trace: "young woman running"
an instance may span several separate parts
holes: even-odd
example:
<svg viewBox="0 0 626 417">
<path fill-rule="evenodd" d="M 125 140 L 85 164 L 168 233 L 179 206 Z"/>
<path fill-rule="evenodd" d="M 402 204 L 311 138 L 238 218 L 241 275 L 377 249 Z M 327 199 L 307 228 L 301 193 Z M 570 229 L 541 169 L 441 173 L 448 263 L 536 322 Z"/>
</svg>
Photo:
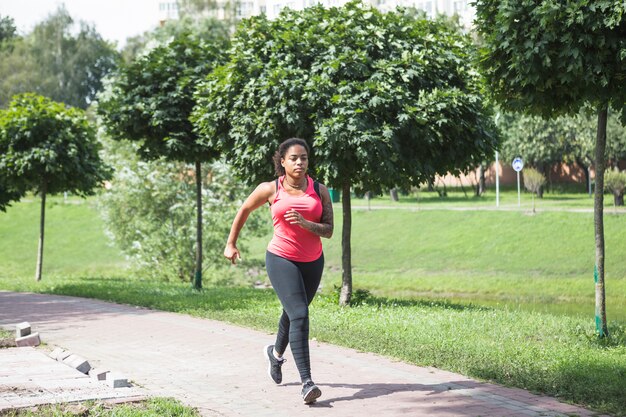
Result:
<svg viewBox="0 0 626 417">
<path fill-rule="evenodd" d="M 303 385 L 302 392 L 304 403 L 309 404 L 321 396 L 321 391 L 313 382 L 311 376 L 309 348 L 309 319 L 308 308 L 318 288 L 323 271 L 324 259 L 320 237 L 331 238 L 333 231 L 333 214 L 331 198 L 325 186 L 315 182 L 307 175 L 309 148 L 304 139 L 292 138 L 281 143 L 273 158 L 277 180 L 259 184 L 242 205 L 234 219 L 223 255 L 234 263 L 241 258 L 236 245 L 239 234 L 250 213 L 268 202 L 270 206 L 274 229 L 274 235 L 268 246 L 266 254 L 266 269 L 271 283 L 283 307 L 283 311 L 279 321 L 275 345 L 267 345 L 263 351 L 269 362 L 269 375 L 277 385 L 283 381 L 281 367 L 285 361 L 283 355 L 289 343 Z"/>
</svg>

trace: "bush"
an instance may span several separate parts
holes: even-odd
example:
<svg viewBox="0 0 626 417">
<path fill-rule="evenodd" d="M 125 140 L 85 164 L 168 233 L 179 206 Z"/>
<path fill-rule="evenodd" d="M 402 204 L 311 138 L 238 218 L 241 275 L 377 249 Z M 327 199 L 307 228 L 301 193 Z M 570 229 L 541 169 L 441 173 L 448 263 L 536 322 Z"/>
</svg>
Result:
<svg viewBox="0 0 626 417">
<path fill-rule="evenodd" d="M 142 277 L 156 278 L 168 281 L 174 279 L 189 281 L 193 279 L 195 266 L 196 210 L 195 173 L 192 165 L 161 160 L 149 162 L 137 160 L 132 145 L 116 143 L 114 152 L 110 144 L 109 158 L 117 170 L 108 191 L 99 198 L 99 207 L 105 221 L 107 233 L 122 250 Z M 203 166 L 203 233 L 203 246 L 204 270 L 221 268 L 229 265 L 221 255 L 235 214 L 247 191 L 236 181 L 229 167 L 221 162 Z M 246 225 L 246 236 L 250 237 L 261 231 L 265 231 L 260 214 L 250 216 Z"/>
<path fill-rule="evenodd" d="M 545 184 L 546 180 L 545 176 L 537 170 L 533 168 L 526 168 L 523 173 L 523 178 L 524 186 L 527 190 L 531 192 L 533 196 L 532 200 L 533 214 L 535 211 L 534 195 L 540 193 L 541 187 Z"/>
<path fill-rule="evenodd" d="M 605 176 L 604 181 L 605 189 L 613 194 L 614 198 L 614 206 L 624 206 L 624 193 L 626 186 L 626 172 L 621 172 L 617 169 L 610 169 L 605 172 Z"/>
</svg>

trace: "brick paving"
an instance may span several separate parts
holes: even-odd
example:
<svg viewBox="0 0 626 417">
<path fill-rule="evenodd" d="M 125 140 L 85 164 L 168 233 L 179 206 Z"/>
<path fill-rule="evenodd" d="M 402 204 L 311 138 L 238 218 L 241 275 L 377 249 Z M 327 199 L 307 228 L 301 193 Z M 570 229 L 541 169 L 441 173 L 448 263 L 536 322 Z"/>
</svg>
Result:
<svg viewBox="0 0 626 417">
<path fill-rule="evenodd" d="M 87 358 L 93 366 L 123 373 L 137 387 L 154 396 L 170 396 L 199 409 L 202 415 L 209 417 L 226 416 L 283 417 L 304 416 L 353 417 L 361 415 L 390 417 L 403 416 L 491 416 L 498 417 L 531 416 L 597 416 L 595 412 L 560 402 L 553 398 L 482 382 L 439 369 L 414 366 L 372 354 L 312 341 L 311 357 L 314 379 L 324 394 L 312 407 L 301 403 L 299 378 L 293 361 L 288 352 L 282 385 L 275 385 L 269 379 L 262 351 L 263 346 L 273 342 L 273 335 L 210 320 L 81 298 L 27 293 L 0 292 L 0 325 L 7 326 L 27 320 L 50 347 L 59 346 Z"/>
</svg>

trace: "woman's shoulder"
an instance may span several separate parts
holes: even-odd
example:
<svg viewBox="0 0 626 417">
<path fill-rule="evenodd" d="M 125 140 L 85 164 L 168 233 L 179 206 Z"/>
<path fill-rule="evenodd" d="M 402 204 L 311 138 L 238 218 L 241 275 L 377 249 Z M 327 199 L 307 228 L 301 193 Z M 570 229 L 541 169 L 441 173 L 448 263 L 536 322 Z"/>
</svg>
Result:
<svg viewBox="0 0 626 417">
<path fill-rule="evenodd" d="M 276 192 L 278 184 L 278 179 L 276 179 L 269 181 L 260 183 L 257 187 L 256 190 L 261 192 L 266 193 L 272 194 Z"/>
</svg>

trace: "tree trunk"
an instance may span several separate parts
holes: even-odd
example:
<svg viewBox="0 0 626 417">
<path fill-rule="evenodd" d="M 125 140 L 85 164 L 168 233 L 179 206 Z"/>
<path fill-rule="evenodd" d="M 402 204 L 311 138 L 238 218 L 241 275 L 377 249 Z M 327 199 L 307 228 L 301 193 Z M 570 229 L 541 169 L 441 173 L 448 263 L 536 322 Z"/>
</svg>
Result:
<svg viewBox="0 0 626 417">
<path fill-rule="evenodd" d="M 486 169 L 484 164 L 479 165 L 479 177 L 477 186 L 476 191 L 476 195 L 477 197 L 482 196 L 485 192 L 486 186 L 485 173 Z"/>
<path fill-rule="evenodd" d="M 196 250 L 196 261 L 193 288 L 199 291 L 202 287 L 202 222 L 202 179 L 201 162 L 197 161 L 195 163 L 196 185 L 196 195 L 197 217 L 197 227 Z"/>
<path fill-rule="evenodd" d="M 597 125 L 597 133 L 595 155 L 596 180 L 595 184 L 594 207 L 595 245 L 596 260 L 595 271 L 595 313 L 596 329 L 600 338 L 609 337 L 606 316 L 606 305 L 604 280 L 605 276 L 605 246 L 603 216 L 603 201 L 605 162 L 606 136 L 608 109 L 606 105 L 599 107 Z"/>
<path fill-rule="evenodd" d="M 348 306 L 350 302 L 352 293 L 352 281 L 351 258 L 351 212 L 350 189 L 350 183 L 347 182 L 342 185 L 342 200 L 343 216 L 342 239 L 342 285 L 339 302 L 340 306 Z"/>
<path fill-rule="evenodd" d="M 614 194 L 614 202 L 615 206 L 624 206 L 624 191 L 620 192 L 622 193 Z"/>
<path fill-rule="evenodd" d="M 38 247 L 38 254 L 36 268 L 36 273 L 35 278 L 37 282 L 41 281 L 42 275 L 43 252 L 44 246 L 45 215 L 45 207 L 47 188 L 47 182 L 42 180 L 41 195 L 41 200 L 40 223 L 40 233 Z"/>
<path fill-rule="evenodd" d="M 398 202 L 399 200 L 398 195 L 397 188 L 392 188 L 390 191 L 390 196 L 392 201 L 394 202 Z"/>
</svg>

